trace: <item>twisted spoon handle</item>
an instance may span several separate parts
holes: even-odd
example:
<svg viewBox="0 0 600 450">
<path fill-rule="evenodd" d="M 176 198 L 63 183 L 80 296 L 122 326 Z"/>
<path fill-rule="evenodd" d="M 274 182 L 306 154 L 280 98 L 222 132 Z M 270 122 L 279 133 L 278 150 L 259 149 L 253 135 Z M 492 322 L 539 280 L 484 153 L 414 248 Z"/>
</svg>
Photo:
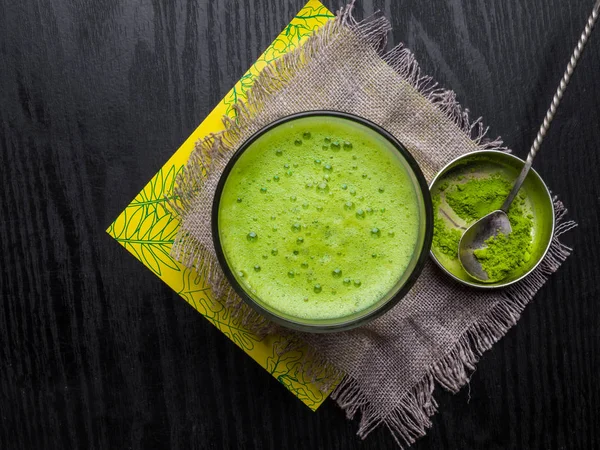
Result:
<svg viewBox="0 0 600 450">
<path fill-rule="evenodd" d="M 575 68 L 600 14 L 600 0 L 596 0 L 593 10 L 586 23 L 586 25 L 575 48 L 555 94 L 541 126 L 533 143 L 524 166 L 511 191 L 501 208 L 506 213 L 518 192 L 530 169 L 533 161 L 549 128 Z"/>
</svg>

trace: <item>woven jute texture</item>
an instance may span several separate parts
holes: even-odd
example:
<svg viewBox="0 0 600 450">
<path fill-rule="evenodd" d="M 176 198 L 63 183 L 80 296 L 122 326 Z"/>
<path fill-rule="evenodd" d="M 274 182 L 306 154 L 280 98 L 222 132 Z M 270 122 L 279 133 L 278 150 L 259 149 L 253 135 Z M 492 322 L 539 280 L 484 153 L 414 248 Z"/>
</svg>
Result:
<svg viewBox="0 0 600 450">
<path fill-rule="evenodd" d="M 353 19 L 350 6 L 340 10 L 336 18 L 314 34 L 304 45 L 269 65 L 257 79 L 245 103 L 238 103 L 236 120 L 225 119 L 226 130 L 221 134 L 209 136 L 199 142 L 177 184 L 177 201 L 172 205 L 181 218 L 181 228 L 171 252 L 177 259 L 206 273 L 215 294 L 222 297 L 246 319 L 246 325 L 264 333 L 272 330 L 272 325 L 249 310 L 228 284 L 217 262 L 211 234 L 211 209 L 216 186 L 223 169 L 236 149 L 255 132 L 275 120 L 293 113 L 310 110 L 338 110 L 364 117 L 384 127 L 406 146 L 418 162 L 428 181 L 449 161 L 467 152 L 483 149 L 506 151 L 500 140 L 489 140 L 480 120 L 472 121 L 458 104 L 453 92 L 442 89 L 429 77 L 422 75 L 413 55 L 401 45 L 384 52 L 389 23 L 384 17 L 374 16 L 360 22 Z M 324 383 L 344 377 L 332 396 L 349 418 L 360 415 L 358 435 L 364 437 L 381 424 L 389 429 L 400 446 L 406 446 L 425 433 L 436 407 L 433 392 L 436 384 L 456 393 L 468 380 L 479 357 L 512 327 L 535 293 L 568 255 L 570 249 L 559 242 L 558 237 L 575 225 L 562 220 L 565 210 L 560 202 L 555 200 L 557 228 L 550 250 L 541 265 L 526 279 L 504 290 L 480 291 L 463 287 L 452 281 L 429 261 L 411 291 L 391 311 L 368 325 L 351 331 L 322 335 L 294 334 L 293 338 L 308 344 L 312 352 L 312 358 L 329 369 Z"/>
</svg>

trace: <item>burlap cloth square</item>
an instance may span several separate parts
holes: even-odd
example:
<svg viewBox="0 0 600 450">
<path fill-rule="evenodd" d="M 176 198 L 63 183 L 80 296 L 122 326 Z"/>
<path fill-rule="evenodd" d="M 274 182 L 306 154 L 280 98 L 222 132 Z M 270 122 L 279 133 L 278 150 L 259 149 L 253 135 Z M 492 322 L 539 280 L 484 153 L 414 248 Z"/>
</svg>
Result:
<svg viewBox="0 0 600 450">
<path fill-rule="evenodd" d="M 374 16 L 358 23 L 353 17 L 350 6 L 339 10 L 337 17 L 312 36 L 304 45 L 269 65 L 261 74 L 248 94 L 247 102 L 238 104 L 236 121 L 226 119 L 226 132 L 208 137 L 199 142 L 177 184 L 177 200 L 173 205 L 181 220 L 181 227 L 171 253 L 183 263 L 206 272 L 215 294 L 224 297 L 253 329 L 268 333 L 272 325 L 250 311 L 228 285 L 216 260 L 211 233 L 211 207 L 218 179 L 230 157 L 242 142 L 267 124 L 286 115 L 307 110 L 338 110 L 362 116 L 380 125 L 397 137 L 412 152 L 429 181 L 448 161 L 464 153 L 480 149 L 506 150 L 498 139 L 491 141 L 485 138 L 486 130 L 479 120 L 470 122 L 467 111 L 459 107 L 453 92 L 442 89 L 429 77 L 422 75 L 413 55 L 400 45 L 388 52 L 383 51 L 390 25 L 386 18 Z M 467 382 L 479 357 L 512 327 L 535 293 L 568 255 L 570 249 L 559 242 L 558 237 L 575 225 L 561 220 L 566 210 L 556 200 L 557 227 L 550 251 L 535 272 L 524 280 L 504 290 L 480 291 L 466 288 L 452 281 L 429 262 L 415 285 L 402 301 L 384 316 L 365 326 L 351 331 L 322 335 L 298 334 L 294 336 L 308 344 L 318 362 L 327 364 L 328 373 L 318 375 L 324 384 L 345 375 L 332 397 L 351 419 L 360 410 L 359 436 L 364 437 L 377 426 L 384 425 L 389 429 L 400 446 L 409 444 L 425 433 L 437 405 L 432 395 L 436 383 L 455 393 Z"/>
</svg>

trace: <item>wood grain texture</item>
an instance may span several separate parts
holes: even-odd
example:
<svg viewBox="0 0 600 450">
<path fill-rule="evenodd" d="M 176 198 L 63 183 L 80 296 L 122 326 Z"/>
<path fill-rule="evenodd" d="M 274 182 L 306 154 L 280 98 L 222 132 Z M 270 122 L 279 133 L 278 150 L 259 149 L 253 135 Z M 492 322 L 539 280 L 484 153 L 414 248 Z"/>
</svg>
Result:
<svg viewBox="0 0 600 450">
<path fill-rule="evenodd" d="M 0 0 L 0 363 L 0 449 L 132 448 L 273 449 L 374 449 L 394 447 L 386 430 L 377 430 L 363 443 L 354 436 L 356 428 L 331 401 L 312 413 L 103 232 L 108 225 L 236 81 L 303 4 L 303 0 L 276 1 L 124 0 Z M 599 154 L 600 130 L 600 29 L 591 38 L 536 163 L 536 168 L 567 205 L 580 227 L 566 238 L 576 251 L 526 310 L 517 327 L 483 357 L 469 386 L 456 396 L 439 392 L 440 410 L 428 435 L 413 447 L 419 449 L 600 449 L 600 311 Z M 501 135 L 518 156 L 525 156 L 592 6 L 592 0 L 437 0 L 362 1 L 356 6 L 359 17 L 380 8 L 394 23 L 390 42 L 405 42 L 418 56 L 424 71 L 455 91 L 474 116 L 484 116 L 492 135 Z M 326 1 L 331 10 L 340 5 Z"/>
</svg>

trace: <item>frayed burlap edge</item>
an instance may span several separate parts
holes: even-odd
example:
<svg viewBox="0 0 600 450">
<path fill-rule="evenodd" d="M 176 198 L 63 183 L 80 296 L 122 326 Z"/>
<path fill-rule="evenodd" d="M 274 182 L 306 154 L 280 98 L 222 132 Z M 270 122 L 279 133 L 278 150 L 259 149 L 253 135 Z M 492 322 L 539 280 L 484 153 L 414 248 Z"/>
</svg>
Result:
<svg viewBox="0 0 600 450">
<path fill-rule="evenodd" d="M 371 412 L 369 401 L 362 394 L 355 380 L 347 376 L 331 396 L 352 420 L 359 411 L 361 416 L 357 434 L 363 439 L 380 424 L 386 426 L 401 447 L 412 444 L 418 438 L 424 436 L 431 423 L 430 417 L 437 411 L 437 404 L 433 395 L 436 383 L 454 394 L 468 382 L 477 362 L 483 353 L 492 347 L 510 328 L 516 324 L 521 314 L 536 292 L 559 267 L 562 262 L 569 256 L 571 249 L 560 242 L 558 237 L 576 226 L 574 221 L 563 221 L 567 211 L 563 204 L 555 196 L 554 201 L 556 224 L 555 232 L 547 255 L 538 267 L 524 280 L 501 291 L 501 300 L 493 305 L 485 315 L 471 325 L 456 342 L 412 389 L 400 401 L 401 406 L 397 408 L 388 417 L 379 417 Z"/>
<path fill-rule="evenodd" d="M 494 304 L 486 315 L 470 326 L 460 338 L 401 400 L 399 407 L 386 417 L 379 417 L 362 391 L 358 382 L 350 376 L 345 376 L 316 352 L 307 352 L 304 370 L 326 390 L 341 377 L 342 380 L 331 396 L 352 420 L 360 412 L 358 435 L 363 438 L 380 425 L 386 426 L 400 446 L 410 445 L 418 438 L 424 436 L 431 423 L 430 417 L 437 411 L 437 404 L 433 396 L 436 383 L 454 393 L 467 383 L 480 356 L 504 335 L 517 321 L 523 310 L 535 293 L 568 256 L 571 249 L 561 243 L 558 237 L 577 225 L 572 221 L 563 221 L 566 210 L 560 201 L 554 198 L 556 229 L 549 251 L 539 267 L 524 280 L 505 289 L 501 294 L 502 299 Z M 499 138 L 491 140 L 486 137 L 488 130 L 480 119 L 471 121 L 468 110 L 461 107 L 453 91 L 441 88 L 431 77 L 422 74 L 414 55 L 401 44 L 385 53 L 386 36 L 390 29 L 389 22 L 377 14 L 358 23 L 352 15 L 353 3 L 339 10 L 336 18 L 317 31 L 300 47 L 273 62 L 263 70 L 247 94 L 247 101 L 234 104 L 236 118 L 223 117 L 225 130 L 198 141 L 184 171 L 176 180 L 175 200 L 170 202 L 171 208 L 183 219 L 193 208 L 196 196 L 215 162 L 225 163 L 242 143 L 242 130 L 250 125 L 268 97 L 286 86 L 295 72 L 304 67 L 315 53 L 327 46 L 335 35 L 342 29 L 350 30 L 374 48 L 384 61 L 470 138 L 478 150 L 509 151 Z M 230 286 L 211 251 L 184 232 L 179 232 L 173 245 L 172 255 L 186 266 L 204 270 L 216 296 L 225 300 L 236 320 L 261 335 L 283 331 L 245 305 Z M 277 352 L 282 353 L 305 345 L 300 336 L 286 331 L 290 338 L 289 344 Z"/>
</svg>

